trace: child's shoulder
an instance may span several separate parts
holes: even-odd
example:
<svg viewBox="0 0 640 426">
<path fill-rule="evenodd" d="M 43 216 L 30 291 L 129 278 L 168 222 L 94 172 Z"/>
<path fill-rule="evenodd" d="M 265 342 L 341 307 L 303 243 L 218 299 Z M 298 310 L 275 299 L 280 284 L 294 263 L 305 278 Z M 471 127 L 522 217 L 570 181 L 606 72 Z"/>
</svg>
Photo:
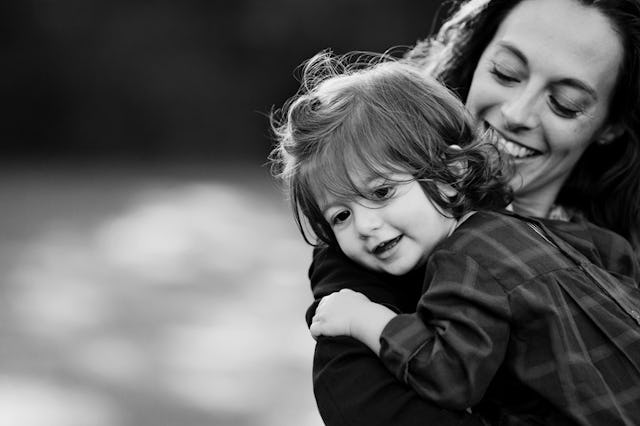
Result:
<svg viewBox="0 0 640 426">
<path fill-rule="evenodd" d="M 595 225 L 582 217 L 578 217 L 571 221 L 541 220 L 544 225 L 587 258 L 591 262 L 611 272 L 632 277 L 637 281 L 640 277 L 640 264 L 638 256 L 630 242 L 620 235 L 608 229 Z"/>
<path fill-rule="evenodd" d="M 528 222 L 517 216 L 505 211 L 478 211 L 463 221 L 452 234 L 448 242 L 460 249 L 464 247 L 472 249 L 481 246 L 488 245 L 496 248 L 502 245 L 514 248 L 533 238 L 537 240 L 535 232 Z"/>
<path fill-rule="evenodd" d="M 455 256 L 466 256 L 488 271 L 497 279 L 504 282 L 511 282 L 515 284 L 542 274 L 555 270 L 572 266 L 570 262 L 552 245 L 543 239 L 537 231 L 524 219 L 506 212 L 486 211 L 478 211 L 461 224 L 443 244 L 438 247 L 438 251 L 447 252 Z"/>
</svg>

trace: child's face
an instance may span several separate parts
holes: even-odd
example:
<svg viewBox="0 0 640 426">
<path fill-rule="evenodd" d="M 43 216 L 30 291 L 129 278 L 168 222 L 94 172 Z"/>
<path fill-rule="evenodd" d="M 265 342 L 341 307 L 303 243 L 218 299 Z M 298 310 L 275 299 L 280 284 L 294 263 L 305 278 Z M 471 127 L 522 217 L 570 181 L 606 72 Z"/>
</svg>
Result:
<svg viewBox="0 0 640 426">
<path fill-rule="evenodd" d="M 402 275 L 423 264 L 435 246 L 452 232 L 457 222 L 454 218 L 444 216 L 425 194 L 420 185 L 409 174 L 391 174 L 385 179 L 378 177 L 364 179 L 354 176 L 354 180 L 363 193 L 371 194 L 376 200 L 357 198 L 346 201 L 340 200 L 333 196 L 326 195 L 320 204 L 324 217 L 331 227 L 342 251 L 351 259 L 373 270 L 380 271 L 395 275 Z"/>
</svg>

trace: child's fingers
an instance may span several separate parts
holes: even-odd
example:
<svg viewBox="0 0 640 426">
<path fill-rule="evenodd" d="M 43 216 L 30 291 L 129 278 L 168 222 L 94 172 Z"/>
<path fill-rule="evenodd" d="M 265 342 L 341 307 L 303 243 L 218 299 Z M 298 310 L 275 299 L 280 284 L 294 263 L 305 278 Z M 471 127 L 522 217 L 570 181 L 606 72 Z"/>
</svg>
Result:
<svg viewBox="0 0 640 426">
<path fill-rule="evenodd" d="M 322 318 L 324 313 L 328 310 L 330 311 L 330 307 L 333 305 L 336 293 L 332 293 L 332 294 L 323 297 L 316 308 L 316 312 L 315 313 L 314 318 L 318 319 Z"/>
<path fill-rule="evenodd" d="M 319 328 L 317 323 L 312 323 L 309 329 L 312 337 L 313 337 L 315 341 L 319 335 L 321 335 Z"/>
<path fill-rule="evenodd" d="M 323 323 L 321 319 L 319 318 L 317 314 L 313 316 L 313 318 L 309 329 L 313 338 L 317 339 L 318 336 L 322 335 L 323 329 Z"/>
</svg>

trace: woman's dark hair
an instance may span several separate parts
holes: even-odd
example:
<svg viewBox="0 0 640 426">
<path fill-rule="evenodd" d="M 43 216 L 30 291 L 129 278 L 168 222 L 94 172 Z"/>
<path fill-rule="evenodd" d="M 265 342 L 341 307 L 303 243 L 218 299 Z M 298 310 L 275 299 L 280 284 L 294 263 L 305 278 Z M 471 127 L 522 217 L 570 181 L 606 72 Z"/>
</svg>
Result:
<svg viewBox="0 0 640 426">
<path fill-rule="evenodd" d="M 287 102 L 283 109 L 271 114 L 271 124 L 278 144 L 270 156 L 275 174 L 286 181 L 296 221 L 305 239 L 310 242 L 303 223 L 304 217 L 316 236 L 325 243 L 335 244 L 335 236 L 323 216 L 319 203 L 325 193 L 341 199 L 375 199 L 354 181 L 354 175 L 369 177 L 382 176 L 386 178 L 395 173 L 407 174 L 420 183 L 427 196 L 445 212 L 457 218 L 474 209 L 503 208 L 510 200 L 508 181 L 498 150 L 478 137 L 474 122 L 459 99 L 442 85 L 425 75 L 416 67 L 381 56 L 348 55 L 337 57 L 328 52 L 322 52 L 305 63 L 300 92 Z M 450 185 L 458 193 L 451 198 L 442 193 L 436 183 Z"/>
<path fill-rule="evenodd" d="M 624 56 L 609 107 L 607 124 L 620 126 L 623 131 L 620 136 L 607 145 L 592 143 L 586 150 L 565 183 L 556 201 L 559 205 L 580 211 L 591 221 L 621 234 L 634 244 L 637 251 L 640 247 L 640 0 L 570 0 L 587 7 L 595 8 L 607 18 L 619 36 L 624 50 Z M 474 72 L 482 54 L 493 38 L 502 21 L 522 0 L 471 0 L 451 2 L 451 14 L 435 35 L 417 43 L 415 47 L 406 55 L 405 60 L 420 67 L 466 100 Z"/>
</svg>

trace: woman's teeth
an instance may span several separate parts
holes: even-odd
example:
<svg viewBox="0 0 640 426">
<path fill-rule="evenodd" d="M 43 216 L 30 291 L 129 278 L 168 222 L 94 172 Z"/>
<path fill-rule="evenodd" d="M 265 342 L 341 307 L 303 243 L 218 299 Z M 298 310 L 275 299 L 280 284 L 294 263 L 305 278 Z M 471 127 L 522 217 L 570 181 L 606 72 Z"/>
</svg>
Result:
<svg viewBox="0 0 640 426">
<path fill-rule="evenodd" d="M 497 134 L 497 132 L 490 130 L 489 133 L 489 141 L 495 145 L 502 151 L 506 153 L 515 158 L 525 158 L 537 155 L 538 152 L 523 146 L 517 144 L 507 140 L 501 136 Z"/>
</svg>

